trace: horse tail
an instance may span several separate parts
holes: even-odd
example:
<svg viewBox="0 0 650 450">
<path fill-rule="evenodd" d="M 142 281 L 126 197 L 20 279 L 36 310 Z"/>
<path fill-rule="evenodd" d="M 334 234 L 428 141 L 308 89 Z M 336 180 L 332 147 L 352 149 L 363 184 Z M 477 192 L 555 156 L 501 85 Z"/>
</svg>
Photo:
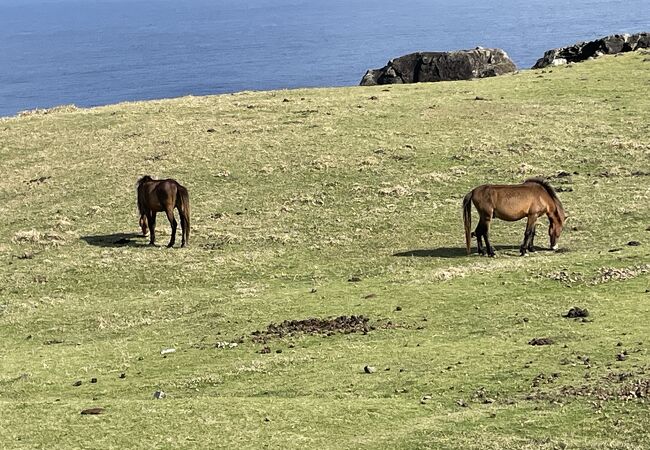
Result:
<svg viewBox="0 0 650 450">
<path fill-rule="evenodd" d="M 182 232 L 185 233 L 185 242 L 189 244 L 190 224 L 190 209 L 189 196 L 188 192 L 186 188 L 178 184 L 178 195 L 177 206 L 179 210 L 181 217 L 185 224 L 185 230 Z"/>
<path fill-rule="evenodd" d="M 463 216 L 465 235 L 467 254 L 470 255 L 471 253 L 471 202 L 474 191 L 472 190 L 464 197 L 462 205 L 463 212 Z"/>
</svg>

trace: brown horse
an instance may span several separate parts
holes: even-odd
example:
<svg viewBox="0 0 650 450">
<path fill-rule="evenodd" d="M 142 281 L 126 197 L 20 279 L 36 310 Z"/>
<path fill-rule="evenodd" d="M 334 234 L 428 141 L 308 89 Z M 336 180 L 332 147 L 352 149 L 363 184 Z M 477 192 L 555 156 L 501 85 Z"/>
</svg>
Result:
<svg viewBox="0 0 650 450">
<path fill-rule="evenodd" d="M 552 186 L 545 180 L 541 178 L 531 178 L 518 185 L 482 185 L 475 188 L 465 196 L 462 203 L 467 252 L 469 256 L 471 252 L 471 237 L 476 235 L 479 254 L 484 256 L 485 252 L 481 244 L 484 238 L 488 256 L 494 256 L 494 249 L 489 242 L 489 229 L 492 218 L 496 218 L 508 221 L 516 221 L 526 217 L 527 221 L 523 242 L 520 247 L 521 256 L 525 256 L 527 251 L 534 252 L 535 227 L 537 219 L 545 213 L 549 219 L 549 232 L 551 249 L 556 251 L 558 240 L 562 231 L 566 217 L 563 207 Z M 476 228 L 475 232 L 471 232 L 471 206 L 472 202 L 479 213 L 479 222 Z"/>
<path fill-rule="evenodd" d="M 140 225 L 143 236 L 147 235 L 147 226 L 150 232 L 150 245 L 154 245 L 155 241 L 156 212 L 165 212 L 172 228 L 171 238 L 167 247 L 172 247 L 175 242 L 177 224 L 174 214 L 174 208 L 178 209 L 181 223 L 182 235 L 181 248 L 189 243 L 190 223 L 190 208 L 188 190 L 173 179 L 155 180 L 146 174 L 137 181 L 137 202 L 140 215 Z"/>
</svg>

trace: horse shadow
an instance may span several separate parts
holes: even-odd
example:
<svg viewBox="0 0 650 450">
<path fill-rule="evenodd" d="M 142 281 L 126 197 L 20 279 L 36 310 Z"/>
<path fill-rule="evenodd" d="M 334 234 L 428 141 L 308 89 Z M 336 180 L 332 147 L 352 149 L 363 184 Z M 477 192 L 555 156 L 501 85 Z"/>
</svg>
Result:
<svg viewBox="0 0 650 450">
<path fill-rule="evenodd" d="M 144 237 L 138 233 L 115 233 L 113 234 L 103 235 L 83 236 L 80 238 L 90 245 L 101 247 L 131 247 L 144 246 L 148 243 L 141 243 L 134 239 Z"/>
<path fill-rule="evenodd" d="M 391 256 L 400 257 L 421 257 L 426 258 L 430 257 L 445 258 L 453 258 L 468 257 L 465 247 L 438 247 L 440 248 L 426 249 L 417 249 L 400 252 L 394 254 Z M 513 245 L 498 245 L 494 247 L 496 251 L 504 251 L 515 250 L 519 251 L 519 246 Z M 472 248 L 473 253 L 476 252 L 475 248 Z"/>
</svg>

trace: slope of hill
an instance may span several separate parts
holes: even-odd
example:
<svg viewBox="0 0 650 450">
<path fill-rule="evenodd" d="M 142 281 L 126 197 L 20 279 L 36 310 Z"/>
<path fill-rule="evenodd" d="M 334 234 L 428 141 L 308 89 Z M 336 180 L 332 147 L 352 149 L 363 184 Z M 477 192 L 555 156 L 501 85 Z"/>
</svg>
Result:
<svg viewBox="0 0 650 450">
<path fill-rule="evenodd" d="M 650 111 L 648 55 L 635 53 L 562 67 L 468 82 L 244 93 L 36 113 L 0 121 L 0 213 L 0 441 L 5 448 L 74 447 L 122 448 L 126 447 L 335 448 L 642 448 L 650 445 L 646 398 L 650 384 L 648 325 L 650 318 Z M 549 176 L 570 215 L 557 252 L 539 251 L 529 258 L 517 257 L 525 223 L 494 222 L 491 236 L 499 254 L 493 259 L 465 255 L 460 202 L 471 187 L 488 182 L 514 183 L 535 175 Z M 175 178 L 190 189 L 193 226 L 189 249 L 165 249 L 170 225 L 159 215 L 159 248 L 150 248 L 137 233 L 134 182 L 143 174 Z M 575 305 L 589 310 L 587 318 L 562 318 Z M 537 245 L 548 247 L 545 217 L 540 223 Z M 89 407 L 105 408 L 99 416 L 79 415 Z M 335 321 L 281 322 L 363 315 Z M 534 338 L 550 338 L 552 345 L 529 345 Z M 162 390 L 167 397 L 155 401 L 153 393 Z"/>
</svg>

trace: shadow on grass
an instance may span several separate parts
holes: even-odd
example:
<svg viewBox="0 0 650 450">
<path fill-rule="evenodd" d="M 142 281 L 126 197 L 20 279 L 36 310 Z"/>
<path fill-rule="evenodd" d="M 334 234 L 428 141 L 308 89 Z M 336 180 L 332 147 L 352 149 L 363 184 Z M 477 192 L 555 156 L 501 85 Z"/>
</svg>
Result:
<svg viewBox="0 0 650 450">
<path fill-rule="evenodd" d="M 139 246 L 144 246 L 148 244 L 148 239 L 142 242 L 138 242 L 137 238 L 143 239 L 142 234 L 134 233 L 113 233 L 115 234 L 88 236 L 83 236 L 80 238 L 90 245 L 101 247 L 123 247 L 128 246 L 132 247 Z"/>
<path fill-rule="evenodd" d="M 393 256 L 402 257 L 427 257 L 450 258 L 454 258 L 467 257 L 466 249 L 463 247 L 439 247 L 441 248 L 427 249 L 418 249 L 395 253 Z M 512 250 L 519 250 L 519 246 L 513 245 L 494 246 L 496 252 Z M 476 253 L 476 249 L 472 248 L 472 254 Z"/>
</svg>

